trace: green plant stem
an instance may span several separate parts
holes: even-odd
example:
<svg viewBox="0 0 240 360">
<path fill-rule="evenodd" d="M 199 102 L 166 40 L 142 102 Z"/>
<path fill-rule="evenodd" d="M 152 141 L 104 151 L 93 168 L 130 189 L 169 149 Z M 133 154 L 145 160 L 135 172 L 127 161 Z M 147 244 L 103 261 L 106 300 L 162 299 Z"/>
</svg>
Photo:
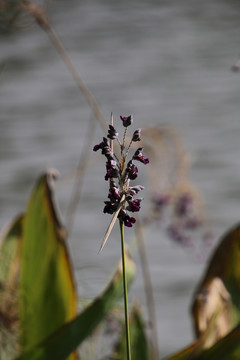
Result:
<svg viewBox="0 0 240 360">
<path fill-rule="evenodd" d="M 131 360 L 131 352 L 130 339 L 129 322 L 128 307 L 127 288 L 127 283 L 125 267 L 125 255 L 124 236 L 124 226 L 122 221 L 121 220 L 119 221 L 120 227 L 121 239 L 122 259 L 123 280 L 124 299 L 125 319 L 126 338 L 127 354 L 127 360 Z"/>
</svg>

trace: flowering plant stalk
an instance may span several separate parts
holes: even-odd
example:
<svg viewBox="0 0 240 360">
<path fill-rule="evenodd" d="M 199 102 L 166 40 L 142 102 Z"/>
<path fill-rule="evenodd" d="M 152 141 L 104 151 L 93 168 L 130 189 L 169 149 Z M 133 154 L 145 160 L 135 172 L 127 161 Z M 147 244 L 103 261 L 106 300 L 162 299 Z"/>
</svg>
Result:
<svg viewBox="0 0 240 360">
<path fill-rule="evenodd" d="M 130 186 L 130 181 L 136 179 L 138 175 L 138 169 L 134 162 L 137 161 L 145 164 L 149 164 L 149 159 L 144 156 L 142 147 L 139 147 L 127 163 L 127 159 L 132 143 L 140 141 L 141 129 L 135 130 L 128 145 L 126 143 L 127 128 L 132 124 L 133 119 L 131 115 L 126 117 L 120 116 L 122 124 L 125 129 L 122 141 L 119 140 L 118 133 L 113 125 L 113 118 L 111 115 L 111 124 L 109 125 L 107 138 L 104 136 L 102 142 L 94 146 L 93 150 L 96 151 L 101 150 L 101 152 L 106 158 L 106 171 L 105 180 L 109 182 L 109 187 L 108 200 L 104 202 L 105 204 L 103 211 L 104 213 L 108 213 L 113 215 L 112 219 L 107 230 L 100 248 L 99 252 L 102 250 L 106 242 L 117 219 L 119 219 L 121 239 L 123 278 L 124 300 L 126 333 L 127 359 L 131 359 L 128 313 L 127 284 L 126 280 L 125 263 L 124 226 L 128 227 L 132 227 L 136 220 L 134 217 L 129 215 L 129 212 L 138 212 L 141 207 L 141 202 L 144 198 L 134 198 L 143 188 L 143 186 L 139 185 Z M 120 160 L 113 150 L 113 141 L 117 142 L 120 149 Z"/>
</svg>

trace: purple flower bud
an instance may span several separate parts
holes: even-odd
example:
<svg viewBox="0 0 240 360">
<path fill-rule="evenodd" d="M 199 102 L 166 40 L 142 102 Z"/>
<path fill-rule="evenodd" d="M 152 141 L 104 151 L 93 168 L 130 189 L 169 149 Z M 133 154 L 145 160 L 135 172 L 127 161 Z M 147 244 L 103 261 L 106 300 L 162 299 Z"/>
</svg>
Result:
<svg viewBox="0 0 240 360">
<path fill-rule="evenodd" d="M 131 217 L 127 214 L 126 210 L 122 209 L 119 213 L 118 218 L 123 221 L 124 225 L 127 227 L 132 227 L 132 226 L 136 221 L 137 220 L 133 217 Z"/>
<path fill-rule="evenodd" d="M 121 121 L 122 120 L 124 128 L 125 127 L 127 127 L 131 125 L 133 121 L 133 119 L 132 115 L 130 115 L 126 117 L 122 116 L 120 116 Z"/>
<path fill-rule="evenodd" d="M 133 132 L 132 141 L 135 142 L 140 141 L 141 140 L 140 136 L 141 130 L 140 128 L 136 130 L 135 130 L 134 134 Z"/>
<path fill-rule="evenodd" d="M 93 151 L 98 151 L 100 149 L 102 150 L 102 154 L 106 156 L 109 159 L 113 159 L 113 153 L 111 149 L 110 144 L 107 138 L 104 137 L 102 142 L 98 144 L 93 147 Z"/>
<path fill-rule="evenodd" d="M 133 196 L 134 195 L 135 195 L 140 191 L 144 189 L 145 188 L 141 185 L 137 185 L 135 186 L 129 187 L 128 192 L 128 194 Z"/>
<path fill-rule="evenodd" d="M 93 151 L 98 151 L 99 149 L 103 149 L 104 147 L 108 145 L 109 147 L 110 145 L 107 139 L 104 137 L 102 142 L 94 146 Z"/>
<path fill-rule="evenodd" d="M 109 159 L 106 163 L 106 168 L 107 172 L 105 176 L 105 178 L 106 182 L 109 178 L 117 178 L 119 173 L 117 168 L 116 167 L 116 161 L 115 161 L 111 159 Z"/>
<path fill-rule="evenodd" d="M 111 139 L 112 140 L 116 139 L 118 137 L 118 133 L 112 125 L 109 125 L 109 128 L 107 137 Z"/>
<path fill-rule="evenodd" d="M 145 157 L 143 153 L 142 154 L 143 147 L 139 148 L 138 148 L 133 156 L 132 160 L 133 159 L 141 162 L 144 164 L 148 164 L 149 163 L 149 159 Z"/>
<path fill-rule="evenodd" d="M 136 165 L 132 162 L 132 161 L 131 159 L 127 165 L 126 172 L 128 176 L 129 179 L 131 180 L 135 180 L 137 177 L 138 169 Z"/>
<path fill-rule="evenodd" d="M 130 217 L 128 214 L 123 220 L 125 226 L 128 227 L 132 227 L 133 225 L 136 221 L 137 220 L 133 217 Z"/>
<path fill-rule="evenodd" d="M 105 213 L 113 214 L 117 209 L 118 205 L 119 204 L 114 202 L 108 201 L 104 201 L 105 205 L 104 209 L 103 210 L 104 214 Z"/>
<path fill-rule="evenodd" d="M 141 204 L 142 199 L 130 199 L 132 200 L 128 201 L 128 205 L 126 209 L 129 211 L 133 212 L 137 212 L 140 211 L 141 205 L 140 207 L 140 202 Z"/>
<path fill-rule="evenodd" d="M 93 147 L 93 151 L 95 151 L 95 152 L 102 148 L 102 142 L 98 144 Z"/>
<path fill-rule="evenodd" d="M 106 156 L 108 160 L 113 160 L 113 153 L 111 148 L 109 147 L 111 146 L 104 146 L 106 147 L 102 148 L 102 154 Z"/>
<path fill-rule="evenodd" d="M 117 187 L 110 187 L 108 197 L 111 201 L 114 201 L 119 200 L 120 196 L 119 195 L 119 188 Z"/>
</svg>

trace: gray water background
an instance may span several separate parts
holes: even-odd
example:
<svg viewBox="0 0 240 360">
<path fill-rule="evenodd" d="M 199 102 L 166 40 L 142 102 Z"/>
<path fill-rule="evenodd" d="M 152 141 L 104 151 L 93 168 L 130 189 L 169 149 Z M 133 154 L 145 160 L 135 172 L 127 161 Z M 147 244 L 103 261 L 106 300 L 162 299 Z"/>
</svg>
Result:
<svg viewBox="0 0 240 360">
<path fill-rule="evenodd" d="M 169 124 L 176 127 L 181 134 L 192 159 L 191 178 L 202 192 L 211 226 L 217 237 L 239 220 L 240 139 L 240 76 L 229 70 L 240 54 L 239 31 L 240 5 L 238 1 L 137 1 L 131 0 L 118 2 L 102 0 L 96 1 L 59 0 L 49 4 L 49 18 L 54 28 L 84 80 L 94 95 L 107 119 L 113 110 L 116 118 L 121 114 L 133 114 L 136 128 L 145 125 Z M 44 32 L 36 25 L 23 29 L 18 29 L 0 38 L 0 61 L 6 64 L 0 77 L 0 225 L 3 226 L 18 213 L 23 211 L 37 176 L 47 167 L 56 167 L 62 175 L 69 173 L 77 166 L 91 113 L 85 100 Z M 148 232 L 146 240 L 156 303 L 160 351 L 162 356 L 175 351 L 191 342 L 193 338 L 189 310 L 192 294 L 204 268 L 204 262 L 198 260 L 193 251 L 184 249 L 170 241 L 156 226 Z M 82 199 L 78 208 L 73 230 L 70 240 L 80 296 L 93 299 L 105 285 L 119 257 L 118 229 L 115 230 L 101 255 L 96 255 L 109 220 L 101 211 L 107 192 L 106 183 L 102 180 L 104 175 L 104 159 L 90 168 L 85 179 Z M 56 191 L 64 219 L 73 183 L 60 181 Z M 138 265 L 138 274 L 130 296 L 139 300 L 145 310 L 145 300 L 138 257 L 136 252 L 135 259 Z M 103 133 L 98 125 L 95 143 L 100 141 Z M 128 229 L 126 237 L 132 238 L 132 231 Z"/>
</svg>

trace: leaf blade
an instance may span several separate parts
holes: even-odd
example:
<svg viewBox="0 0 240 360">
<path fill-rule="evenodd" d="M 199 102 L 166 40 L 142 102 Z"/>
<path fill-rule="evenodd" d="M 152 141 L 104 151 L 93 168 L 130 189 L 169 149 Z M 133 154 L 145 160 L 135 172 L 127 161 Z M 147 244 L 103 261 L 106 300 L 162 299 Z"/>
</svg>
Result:
<svg viewBox="0 0 240 360">
<path fill-rule="evenodd" d="M 38 344 L 67 321 L 71 320 L 76 315 L 77 303 L 77 298 L 71 263 L 66 244 L 66 234 L 65 230 L 61 224 L 54 200 L 54 194 L 52 188 L 52 182 L 55 177 L 55 172 L 48 172 L 40 177 L 34 189 L 29 201 L 24 219 L 23 228 L 23 239 L 21 253 L 20 292 L 20 309 L 21 335 L 20 340 L 23 351 L 27 351 Z M 73 354 L 72 358 L 76 358 Z"/>
</svg>

